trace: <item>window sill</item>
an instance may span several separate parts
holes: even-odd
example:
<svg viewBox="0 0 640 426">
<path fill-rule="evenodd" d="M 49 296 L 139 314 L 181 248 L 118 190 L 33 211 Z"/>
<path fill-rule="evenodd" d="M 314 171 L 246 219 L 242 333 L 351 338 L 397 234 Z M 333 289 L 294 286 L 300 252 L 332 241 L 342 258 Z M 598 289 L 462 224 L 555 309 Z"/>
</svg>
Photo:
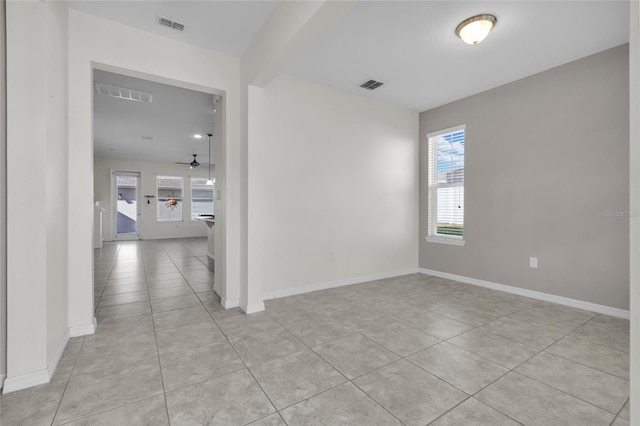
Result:
<svg viewBox="0 0 640 426">
<path fill-rule="evenodd" d="M 463 239 L 459 239 L 440 237 L 425 237 L 425 240 L 429 243 L 435 243 L 446 244 L 450 245 L 463 246 L 465 245 L 465 241 Z"/>
</svg>

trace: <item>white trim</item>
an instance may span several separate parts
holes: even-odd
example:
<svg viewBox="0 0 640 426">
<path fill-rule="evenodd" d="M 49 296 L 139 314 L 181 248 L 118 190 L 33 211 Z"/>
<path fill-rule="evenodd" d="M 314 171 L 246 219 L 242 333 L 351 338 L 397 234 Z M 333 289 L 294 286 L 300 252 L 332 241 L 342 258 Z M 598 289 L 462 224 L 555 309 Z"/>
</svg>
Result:
<svg viewBox="0 0 640 426">
<path fill-rule="evenodd" d="M 224 297 L 221 297 L 221 305 L 226 309 L 234 308 L 239 306 L 239 300 L 228 300 Z"/>
<path fill-rule="evenodd" d="M 214 255 L 208 252 L 207 253 L 207 257 L 211 258 L 212 260 L 216 260 L 215 259 Z"/>
<path fill-rule="evenodd" d="M 97 320 L 94 316 L 92 323 L 78 326 L 70 327 L 69 330 L 70 337 L 76 337 L 94 334 L 96 330 L 97 326 Z"/>
<path fill-rule="evenodd" d="M 445 134 L 447 134 L 461 131 L 462 130 L 466 130 L 466 124 L 462 124 L 460 125 L 459 125 L 448 128 L 427 133 L 427 138 L 431 138 L 439 136 Z"/>
<path fill-rule="evenodd" d="M 465 240 L 459 238 L 455 238 L 439 237 L 428 236 L 424 239 L 429 243 L 436 243 L 453 245 L 460 246 L 464 246 L 465 244 Z"/>
<path fill-rule="evenodd" d="M 6 378 L 3 387 L 3 395 L 12 392 L 35 386 L 48 383 L 50 379 L 50 377 L 48 369 L 44 369 L 36 371 Z"/>
<path fill-rule="evenodd" d="M 36 371 L 12 377 L 0 376 L 0 384 L 4 394 L 39 385 L 49 383 L 55 371 L 70 338 L 70 329 L 68 329 L 61 340 L 53 356 L 46 369 Z"/>
<path fill-rule="evenodd" d="M 432 270 L 419 268 L 420 273 L 458 281 L 469 284 L 523 296 L 585 310 L 608 315 L 625 319 L 629 319 L 629 311 L 584 301 L 531 290 L 511 286 L 473 278 Z"/>
<path fill-rule="evenodd" d="M 263 302 L 262 302 L 251 305 L 245 306 L 241 306 L 241 309 L 247 314 L 251 314 L 255 313 L 262 312 L 265 310 L 265 306 Z"/>
<path fill-rule="evenodd" d="M 4 382 L 6 378 L 6 374 L 2 373 L 4 374 L 0 374 L 0 389 L 2 389 L 4 384 Z"/>
<path fill-rule="evenodd" d="M 415 268 L 414 268 L 375 274 L 339 280 L 319 283 L 301 287 L 297 287 L 274 291 L 264 293 L 264 300 L 280 298 L 295 295 L 307 293 L 315 291 L 328 289 L 367 282 L 381 279 L 390 278 L 417 273 L 419 269 Z"/>
</svg>

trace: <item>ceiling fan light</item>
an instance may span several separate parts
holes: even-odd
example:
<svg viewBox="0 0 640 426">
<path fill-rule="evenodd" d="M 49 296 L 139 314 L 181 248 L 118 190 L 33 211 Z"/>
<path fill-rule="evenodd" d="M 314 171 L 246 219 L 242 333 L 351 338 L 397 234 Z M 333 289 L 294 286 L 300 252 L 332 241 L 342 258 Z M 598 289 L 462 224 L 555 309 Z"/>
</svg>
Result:
<svg viewBox="0 0 640 426">
<path fill-rule="evenodd" d="M 455 32 L 466 44 L 476 45 L 486 38 L 491 30 L 494 28 L 497 22 L 497 18 L 493 15 L 487 14 L 481 14 L 469 18 L 460 23 L 457 27 Z"/>
</svg>

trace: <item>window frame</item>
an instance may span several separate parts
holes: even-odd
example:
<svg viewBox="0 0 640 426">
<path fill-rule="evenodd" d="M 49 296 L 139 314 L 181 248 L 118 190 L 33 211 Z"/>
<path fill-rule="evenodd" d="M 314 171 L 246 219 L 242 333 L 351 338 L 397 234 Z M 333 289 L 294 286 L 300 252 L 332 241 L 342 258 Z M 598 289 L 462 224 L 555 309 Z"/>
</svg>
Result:
<svg viewBox="0 0 640 426">
<path fill-rule="evenodd" d="M 156 222 L 160 223 L 173 222 L 184 222 L 184 200 L 185 190 L 184 188 L 185 184 L 185 180 L 184 176 L 167 175 L 163 174 L 159 174 L 155 176 L 156 196 Z M 181 192 L 180 197 L 174 197 L 181 205 L 179 206 L 180 210 L 180 218 L 172 219 L 160 219 L 160 213 L 161 203 L 165 203 L 170 197 L 161 196 L 160 194 L 159 179 L 175 179 L 180 180 L 181 184 L 180 192 Z M 167 209 L 169 207 L 163 206 Z"/>
<path fill-rule="evenodd" d="M 194 219 L 194 200 L 203 200 L 203 198 L 198 197 L 194 197 L 194 192 L 193 187 L 194 189 L 193 180 L 200 180 L 207 181 L 207 177 L 197 176 L 189 176 L 190 190 L 190 195 L 191 199 L 190 203 L 191 211 L 190 213 L 191 221 L 196 221 L 201 220 L 196 217 Z M 212 212 L 211 214 L 215 215 L 215 185 L 211 186 L 212 195 L 211 200 Z"/>
<path fill-rule="evenodd" d="M 462 131 L 464 134 L 464 145 L 466 145 L 466 124 L 459 125 L 427 133 L 427 201 L 428 199 L 427 235 L 425 239 L 427 242 L 447 244 L 461 246 L 465 246 L 464 231 L 464 200 L 462 215 L 463 219 L 462 223 L 463 227 L 462 235 L 439 234 L 437 230 L 438 228 L 438 199 L 437 194 L 439 188 L 463 188 L 463 201 L 464 199 L 464 176 L 463 182 L 445 183 L 438 183 L 437 170 L 438 161 L 437 154 L 432 154 L 433 149 L 437 149 L 435 137 L 446 135 Z M 462 169 L 464 170 L 466 161 L 466 152 L 464 152 Z"/>
</svg>

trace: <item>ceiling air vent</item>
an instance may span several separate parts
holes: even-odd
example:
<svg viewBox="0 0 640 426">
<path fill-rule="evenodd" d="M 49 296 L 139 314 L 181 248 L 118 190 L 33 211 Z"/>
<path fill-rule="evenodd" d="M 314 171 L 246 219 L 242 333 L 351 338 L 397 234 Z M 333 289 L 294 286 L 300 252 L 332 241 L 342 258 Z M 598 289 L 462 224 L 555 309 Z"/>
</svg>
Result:
<svg viewBox="0 0 640 426">
<path fill-rule="evenodd" d="M 148 103 L 152 103 L 152 94 L 131 89 L 123 88 L 102 83 L 95 83 L 96 92 L 98 94 L 112 97 L 125 100 Z"/>
<path fill-rule="evenodd" d="M 384 83 L 374 80 L 371 79 L 360 85 L 359 87 L 369 90 L 373 90 L 383 85 Z"/>
<path fill-rule="evenodd" d="M 167 18 L 158 16 L 158 22 L 160 25 L 180 31 L 184 31 L 185 25 Z"/>
</svg>

